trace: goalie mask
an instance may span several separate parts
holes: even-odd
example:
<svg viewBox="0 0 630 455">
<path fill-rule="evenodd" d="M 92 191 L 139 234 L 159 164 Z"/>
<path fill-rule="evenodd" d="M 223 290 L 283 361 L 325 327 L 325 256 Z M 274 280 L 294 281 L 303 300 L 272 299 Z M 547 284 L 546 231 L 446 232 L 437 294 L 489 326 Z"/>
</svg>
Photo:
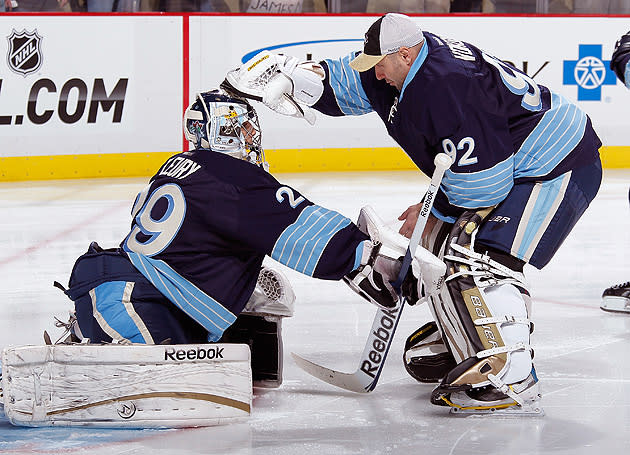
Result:
<svg viewBox="0 0 630 455">
<path fill-rule="evenodd" d="M 261 144 L 261 131 L 257 114 L 253 107 L 246 100 L 230 96 L 218 90 L 214 90 L 197 94 L 193 103 L 189 106 L 184 115 L 184 132 L 186 139 L 199 149 L 204 149 L 227 154 L 233 157 L 251 162 L 267 170 L 268 166 L 264 158 L 264 154 Z"/>
</svg>

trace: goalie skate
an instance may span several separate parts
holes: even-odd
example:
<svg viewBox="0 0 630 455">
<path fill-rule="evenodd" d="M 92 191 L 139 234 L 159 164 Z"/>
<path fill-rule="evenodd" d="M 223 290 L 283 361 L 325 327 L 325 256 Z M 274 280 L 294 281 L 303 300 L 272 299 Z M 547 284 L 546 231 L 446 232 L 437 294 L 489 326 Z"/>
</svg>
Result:
<svg viewBox="0 0 630 455">
<path fill-rule="evenodd" d="M 624 283 L 615 285 L 608 288 L 603 292 L 600 307 L 602 310 L 610 312 L 630 313 L 630 282 L 626 282 Z"/>
<path fill-rule="evenodd" d="M 449 394 L 441 394 L 438 398 L 434 395 L 432 399 L 433 403 L 451 407 L 450 414 L 476 414 L 513 415 L 518 416 L 522 415 L 541 416 L 545 414 L 541 406 L 541 395 L 535 369 L 525 380 L 509 385 L 498 382 L 494 385 L 455 391 Z M 433 401 L 437 398 L 441 403 Z M 498 381 L 497 377 L 493 378 Z"/>
</svg>

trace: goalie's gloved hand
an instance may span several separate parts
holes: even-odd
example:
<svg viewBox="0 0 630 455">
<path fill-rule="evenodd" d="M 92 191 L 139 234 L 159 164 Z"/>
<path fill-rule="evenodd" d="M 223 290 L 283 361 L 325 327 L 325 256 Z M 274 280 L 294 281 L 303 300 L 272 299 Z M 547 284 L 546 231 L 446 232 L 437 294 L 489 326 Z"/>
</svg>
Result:
<svg viewBox="0 0 630 455">
<path fill-rule="evenodd" d="M 297 101 L 306 105 L 311 106 L 317 102 L 322 95 L 324 87 L 322 82 L 325 76 L 324 70 L 317 62 L 311 61 L 301 61 L 294 57 L 281 54 L 276 54 L 276 58 L 278 75 L 271 79 L 265 89 L 265 93 L 262 100 L 267 104 L 271 106 L 278 104 L 285 93 L 291 96 Z"/>
<path fill-rule="evenodd" d="M 386 280 L 385 287 L 391 288 L 391 293 L 396 294 L 391 285 L 397 279 L 410 241 L 384 224 L 371 206 L 366 206 L 361 209 L 356 225 L 359 229 L 371 238 L 372 244 L 380 244 L 379 248 L 373 260 L 373 268 Z M 424 248 L 418 244 L 410 267 L 401 286 L 401 295 L 408 303 L 412 305 L 426 301 L 429 296 L 439 293 L 442 287 L 446 265 L 443 262 Z M 361 259 L 361 265 L 368 264 L 370 259 L 364 255 Z M 360 267 L 351 273 L 356 283 Z M 359 286 L 355 284 L 350 287 L 361 295 Z M 372 302 L 382 307 L 384 305 Z M 366 277 L 370 275 L 363 273 Z"/>
<path fill-rule="evenodd" d="M 354 270 L 344 276 L 344 280 L 351 288 L 365 299 L 380 308 L 386 310 L 392 309 L 397 307 L 400 299 L 398 295 L 391 284 L 397 277 L 395 270 L 400 268 L 400 263 L 396 260 L 379 255 L 381 244 L 380 242 L 371 243 L 367 240 L 364 244 L 363 258 L 360 265 Z"/>
<path fill-rule="evenodd" d="M 624 83 L 626 83 L 624 75 L 627 62 L 630 55 L 630 31 L 622 36 L 616 43 L 610 62 L 610 67 L 615 73 L 620 80 Z"/>
<path fill-rule="evenodd" d="M 402 296 L 409 305 L 414 305 L 420 302 L 419 288 L 422 287 L 422 295 L 424 295 L 424 286 L 422 280 L 418 281 L 418 278 L 414 274 L 412 268 L 410 268 L 401 286 L 401 292 Z M 402 265 L 402 256 L 400 259 Z"/>
</svg>

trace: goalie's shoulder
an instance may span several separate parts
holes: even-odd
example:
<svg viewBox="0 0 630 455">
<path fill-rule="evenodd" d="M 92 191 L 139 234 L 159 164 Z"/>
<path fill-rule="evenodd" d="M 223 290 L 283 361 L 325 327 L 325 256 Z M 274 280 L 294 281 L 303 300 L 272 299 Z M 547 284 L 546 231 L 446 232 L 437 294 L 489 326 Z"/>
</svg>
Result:
<svg viewBox="0 0 630 455">
<path fill-rule="evenodd" d="M 205 181 L 226 184 L 234 187 L 246 189 L 263 185 L 276 186 L 280 186 L 280 183 L 270 174 L 258 166 L 244 160 L 235 159 L 225 154 L 206 150 L 195 150 L 181 154 L 179 156 L 188 157 L 196 162 L 201 168 L 195 181 L 196 183 Z"/>
</svg>

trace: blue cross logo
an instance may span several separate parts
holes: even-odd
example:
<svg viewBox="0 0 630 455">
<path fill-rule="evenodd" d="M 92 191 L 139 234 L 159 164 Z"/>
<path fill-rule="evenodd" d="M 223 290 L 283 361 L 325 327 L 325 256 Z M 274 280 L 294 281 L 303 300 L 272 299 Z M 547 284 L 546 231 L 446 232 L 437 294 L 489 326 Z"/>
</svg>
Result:
<svg viewBox="0 0 630 455">
<path fill-rule="evenodd" d="M 602 60 L 602 45 L 593 45 L 579 44 L 579 60 L 565 60 L 563 63 L 563 85 L 578 85 L 578 101 L 601 101 L 601 89 L 602 85 L 616 85 L 617 80 L 614 72 L 609 67 L 609 61 Z"/>
</svg>

